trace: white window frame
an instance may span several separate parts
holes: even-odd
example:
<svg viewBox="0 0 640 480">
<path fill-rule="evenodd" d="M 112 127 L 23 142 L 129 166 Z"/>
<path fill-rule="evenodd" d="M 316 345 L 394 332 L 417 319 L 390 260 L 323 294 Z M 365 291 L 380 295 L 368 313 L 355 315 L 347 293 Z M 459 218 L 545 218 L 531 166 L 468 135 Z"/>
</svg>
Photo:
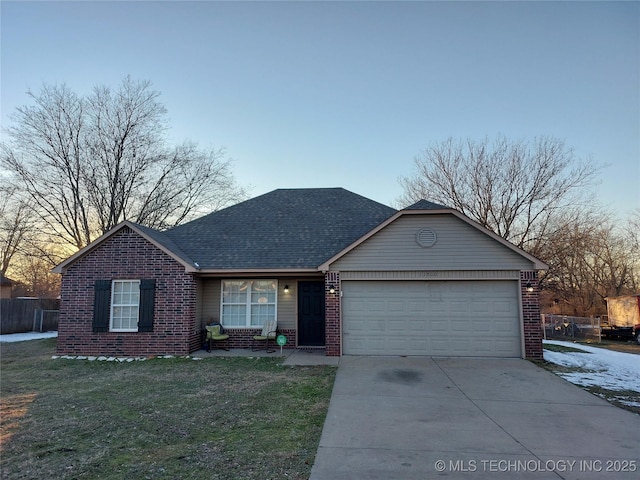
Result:
<svg viewBox="0 0 640 480">
<path fill-rule="evenodd" d="M 274 314 L 273 319 L 277 321 L 278 309 L 278 279 L 264 278 L 245 279 L 241 278 L 235 279 L 231 279 L 225 279 L 221 280 L 220 289 L 220 322 L 226 328 L 251 329 L 262 328 L 264 324 L 256 325 L 251 325 L 252 313 L 252 307 L 255 305 L 273 305 Z M 252 302 L 252 289 L 255 282 L 271 282 L 275 285 L 274 292 L 274 301 L 264 303 L 256 302 Z M 244 302 L 229 302 L 225 303 L 224 292 L 225 294 L 225 282 L 246 282 L 247 286 L 246 297 Z M 246 307 L 244 325 L 239 325 L 225 324 L 224 311 L 224 307 L 230 305 L 241 305 Z"/>
<path fill-rule="evenodd" d="M 109 330 L 113 332 L 138 332 L 138 325 L 140 317 L 140 280 L 126 279 L 119 279 L 117 280 L 112 280 L 110 306 L 110 313 Z M 133 308 L 136 307 L 135 328 L 131 327 L 127 328 L 114 328 L 114 313 L 117 308 Z M 137 298 L 135 302 L 125 302 L 117 303 L 115 302 L 116 296 L 116 284 L 120 284 L 137 285 Z M 135 318 L 131 316 L 127 318 Z"/>
</svg>

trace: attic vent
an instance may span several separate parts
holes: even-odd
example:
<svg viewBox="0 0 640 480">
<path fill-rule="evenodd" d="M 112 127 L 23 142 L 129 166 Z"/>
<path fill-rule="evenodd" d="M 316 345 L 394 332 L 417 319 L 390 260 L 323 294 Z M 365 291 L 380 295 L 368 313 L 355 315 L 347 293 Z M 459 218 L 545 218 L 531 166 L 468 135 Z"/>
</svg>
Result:
<svg viewBox="0 0 640 480">
<path fill-rule="evenodd" d="M 426 248 L 433 246 L 436 242 L 437 239 L 436 234 L 434 231 L 428 228 L 424 228 L 419 230 L 416 235 L 416 240 L 419 245 Z"/>
</svg>

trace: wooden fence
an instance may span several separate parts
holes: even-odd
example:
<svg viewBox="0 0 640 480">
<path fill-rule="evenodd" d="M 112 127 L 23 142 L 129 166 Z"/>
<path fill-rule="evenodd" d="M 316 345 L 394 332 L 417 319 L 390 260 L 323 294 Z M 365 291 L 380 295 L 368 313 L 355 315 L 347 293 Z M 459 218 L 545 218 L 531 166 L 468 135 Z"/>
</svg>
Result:
<svg viewBox="0 0 640 480">
<path fill-rule="evenodd" d="M 53 331 L 58 329 L 58 314 L 60 303 L 59 299 L 17 298 L 15 299 L 0 299 L 0 333 L 4 334 L 19 333 L 34 331 Z"/>
</svg>

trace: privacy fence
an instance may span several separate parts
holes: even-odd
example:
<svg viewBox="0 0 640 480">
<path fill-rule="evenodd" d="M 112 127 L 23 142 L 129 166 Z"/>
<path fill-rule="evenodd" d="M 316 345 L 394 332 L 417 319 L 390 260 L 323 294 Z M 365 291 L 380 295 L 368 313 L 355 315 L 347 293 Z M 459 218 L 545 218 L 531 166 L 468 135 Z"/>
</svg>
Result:
<svg viewBox="0 0 640 480">
<path fill-rule="evenodd" d="M 542 323 L 545 339 L 568 340 L 586 340 L 601 341 L 601 330 L 600 317 L 582 317 L 542 314 Z"/>
<path fill-rule="evenodd" d="M 52 331 L 57 330 L 59 313 L 60 299 L 16 298 L 18 299 L 0 299 L 0 333 L 4 334 L 19 333 L 34 331 Z"/>
</svg>

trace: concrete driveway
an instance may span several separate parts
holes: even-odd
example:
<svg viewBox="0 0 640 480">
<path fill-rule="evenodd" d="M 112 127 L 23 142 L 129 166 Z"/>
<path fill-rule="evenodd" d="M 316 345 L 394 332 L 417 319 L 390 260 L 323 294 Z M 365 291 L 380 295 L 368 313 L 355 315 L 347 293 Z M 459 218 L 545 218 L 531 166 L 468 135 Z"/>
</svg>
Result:
<svg viewBox="0 0 640 480">
<path fill-rule="evenodd" d="M 640 478 L 640 416 L 613 406 L 608 403 L 527 361 L 518 359 L 480 359 L 405 357 L 342 357 L 338 371 L 328 412 L 310 480 L 368 479 L 406 479 L 457 478 L 464 479 L 487 478 L 601 479 Z"/>
</svg>

